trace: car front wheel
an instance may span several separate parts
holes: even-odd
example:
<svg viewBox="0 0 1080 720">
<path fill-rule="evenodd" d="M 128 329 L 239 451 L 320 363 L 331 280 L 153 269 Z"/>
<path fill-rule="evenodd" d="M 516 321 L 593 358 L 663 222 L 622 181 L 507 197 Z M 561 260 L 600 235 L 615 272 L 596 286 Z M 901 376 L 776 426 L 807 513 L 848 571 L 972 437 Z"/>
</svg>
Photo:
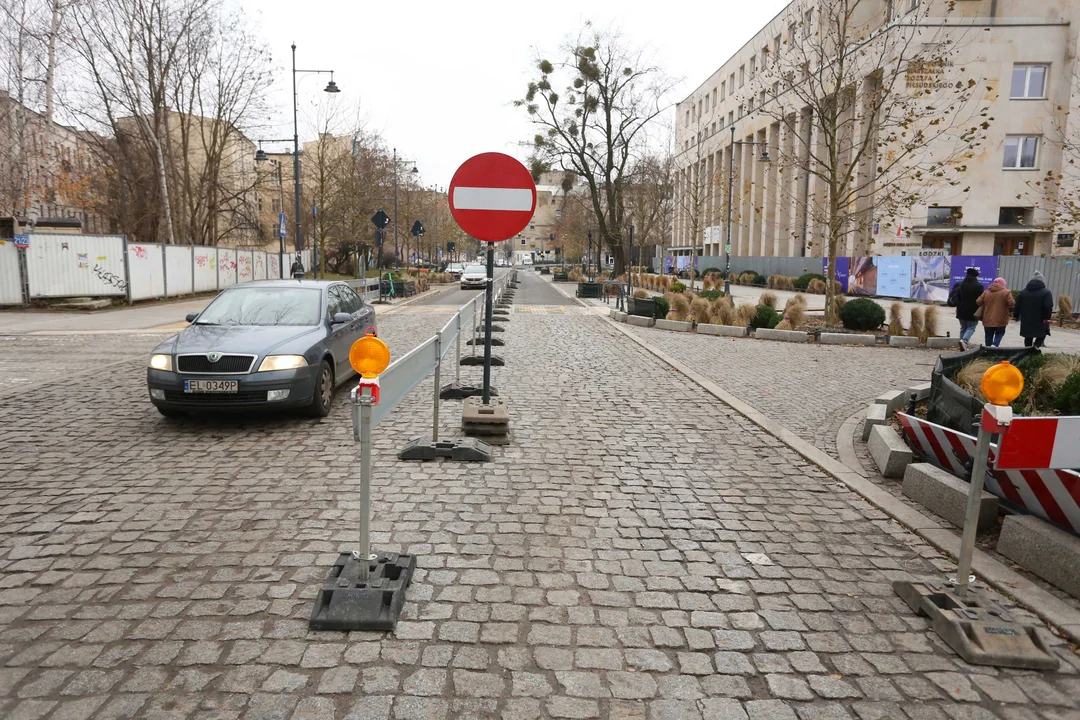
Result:
<svg viewBox="0 0 1080 720">
<path fill-rule="evenodd" d="M 321 364 L 316 380 L 312 401 L 308 409 L 308 414 L 313 417 L 326 417 L 331 409 L 334 387 L 333 373 L 329 363 L 325 359 Z"/>
</svg>

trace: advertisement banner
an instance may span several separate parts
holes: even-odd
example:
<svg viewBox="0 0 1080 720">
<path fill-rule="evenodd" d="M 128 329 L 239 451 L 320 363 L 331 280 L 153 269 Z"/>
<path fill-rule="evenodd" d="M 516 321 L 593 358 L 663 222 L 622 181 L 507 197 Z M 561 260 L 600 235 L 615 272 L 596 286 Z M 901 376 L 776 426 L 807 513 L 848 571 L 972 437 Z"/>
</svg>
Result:
<svg viewBox="0 0 1080 720">
<path fill-rule="evenodd" d="M 963 280 L 969 267 L 976 267 L 979 271 L 979 281 L 984 287 L 988 287 L 998 275 L 998 256 L 955 256 L 951 259 L 950 278 L 950 293 L 953 286 Z"/>
<path fill-rule="evenodd" d="M 833 273 L 834 279 L 840 283 L 842 293 L 847 293 L 849 289 L 849 274 L 851 262 L 851 258 L 845 257 L 838 257 L 833 259 Z M 827 258 L 823 258 L 822 267 L 822 275 L 826 274 L 825 266 Z"/>
<path fill-rule="evenodd" d="M 917 256 L 912 258 L 913 270 L 911 286 L 911 295 L 913 299 L 943 302 L 947 301 L 950 288 L 949 278 L 953 258 L 940 256 Z"/>
<path fill-rule="evenodd" d="M 877 295 L 886 297 L 908 298 L 912 289 L 912 258 L 901 256 L 888 256 L 874 258 L 877 269 Z"/>
<path fill-rule="evenodd" d="M 877 274 L 878 270 L 874 262 L 874 257 L 852 257 L 849 273 L 848 290 L 849 294 L 872 296 L 878 294 L 877 285 Z"/>
</svg>

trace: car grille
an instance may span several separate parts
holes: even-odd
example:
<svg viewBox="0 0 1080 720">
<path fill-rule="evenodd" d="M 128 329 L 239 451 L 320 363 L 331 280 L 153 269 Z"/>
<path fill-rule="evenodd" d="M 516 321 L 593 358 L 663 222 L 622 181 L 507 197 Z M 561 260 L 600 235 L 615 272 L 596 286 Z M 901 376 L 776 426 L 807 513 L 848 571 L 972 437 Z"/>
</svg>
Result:
<svg viewBox="0 0 1080 720">
<path fill-rule="evenodd" d="M 196 355 L 180 355 L 177 359 L 177 371 L 183 373 L 224 374 L 242 374 L 250 372 L 256 356 L 250 355 L 222 355 L 216 362 L 212 362 L 204 353 Z"/>
<path fill-rule="evenodd" d="M 167 402 L 179 405 L 183 404 L 196 405 L 219 405 L 223 406 L 259 403 L 267 401 L 267 391 L 251 391 L 232 393 L 190 393 L 166 391 L 165 398 Z"/>
</svg>

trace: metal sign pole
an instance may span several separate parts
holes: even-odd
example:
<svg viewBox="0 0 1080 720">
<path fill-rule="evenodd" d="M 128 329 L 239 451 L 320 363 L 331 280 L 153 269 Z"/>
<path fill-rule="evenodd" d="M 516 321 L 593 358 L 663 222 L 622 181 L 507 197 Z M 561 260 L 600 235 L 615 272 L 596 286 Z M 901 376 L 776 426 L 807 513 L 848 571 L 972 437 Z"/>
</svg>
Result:
<svg viewBox="0 0 1080 720">
<path fill-rule="evenodd" d="M 362 582 L 369 577 L 370 562 L 375 559 L 370 550 L 370 491 L 372 448 L 372 438 L 371 427 L 373 398 L 366 387 L 365 392 L 357 395 L 354 410 L 354 428 L 358 425 L 361 456 L 361 473 L 360 496 L 361 515 L 359 525 L 359 551 L 353 555 L 358 561 L 358 577 Z"/>
<path fill-rule="evenodd" d="M 483 405 L 490 405 L 491 354 L 493 300 L 494 288 L 493 270 L 494 266 L 494 247 L 493 243 L 488 243 L 486 292 L 485 307 L 485 338 L 483 382 Z"/>
<path fill-rule="evenodd" d="M 991 435 L 980 423 L 969 486 L 969 491 L 957 568 L 957 575 L 953 582 L 956 587 L 956 594 L 961 597 L 965 596 L 972 578 L 970 573 L 980 509 L 981 496 L 987 468 Z"/>
</svg>

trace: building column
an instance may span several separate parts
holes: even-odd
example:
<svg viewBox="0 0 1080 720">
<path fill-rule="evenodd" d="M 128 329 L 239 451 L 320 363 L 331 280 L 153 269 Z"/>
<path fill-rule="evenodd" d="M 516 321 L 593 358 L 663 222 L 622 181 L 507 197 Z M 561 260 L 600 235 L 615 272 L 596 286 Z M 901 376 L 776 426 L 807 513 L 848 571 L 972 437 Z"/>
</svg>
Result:
<svg viewBox="0 0 1080 720">
<path fill-rule="evenodd" d="M 876 91 L 877 78 L 867 77 L 859 85 L 855 112 L 856 152 L 861 145 L 866 147 L 865 153 L 856 166 L 854 178 L 855 188 L 859 189 L 854 209 L 855 224 L 853 230 L 852 256 L 871 256 L 871 247 L 875 240 L 873 235 L 874 211 L 874 203 L 876 192 L 876 167 L 877 163 L 876 143 L 872 141 L 875 128 L 866 120 L 870 107 L 871 99 Z M 867 134 L 871 134 L 870 138 L 866 139 Z"/>
<path fill-rule="evenodd" d="M 776 195 L 774 241 L 777 256 L 789 257 L 793 255 L 790 235 L 792 195 L 791 179 L 793 172 L 791 153 L 791 129 L 786 115 L 783 120 L 777 124 L 777 148 L 774 162 L 777 166 L 776 184 L 777 188 Z"/>
<path fill-rule="evenodd" d="M 768 129 L 767 146 L 770 157 L 770 162 L 765 164 L 765 198 L 763 232 L 763 239 L 762 243 L 765 256 L 775 256 L 780 253 L 776 236 L 777 222 L 777 202 L 779 179 L 779 123 L 772 123 Z"/>
<path fill-rule="evenodd" d="M 747 139 L 752 141 L 752 137 L 744 137 L 743 142 L 739 147 L 739 165 L 740 171 L 737 177 L 737 190 L 736 195 L 739 205 L 739 221 L 738 225 L 741 256 L 753 256 L 754 250 L 751 239 L 751 233 L 753 221 L 753 209 L 752 196 L 754 167 L 752 157 L 752 146 L 746 144 Z"/>
</svg>

